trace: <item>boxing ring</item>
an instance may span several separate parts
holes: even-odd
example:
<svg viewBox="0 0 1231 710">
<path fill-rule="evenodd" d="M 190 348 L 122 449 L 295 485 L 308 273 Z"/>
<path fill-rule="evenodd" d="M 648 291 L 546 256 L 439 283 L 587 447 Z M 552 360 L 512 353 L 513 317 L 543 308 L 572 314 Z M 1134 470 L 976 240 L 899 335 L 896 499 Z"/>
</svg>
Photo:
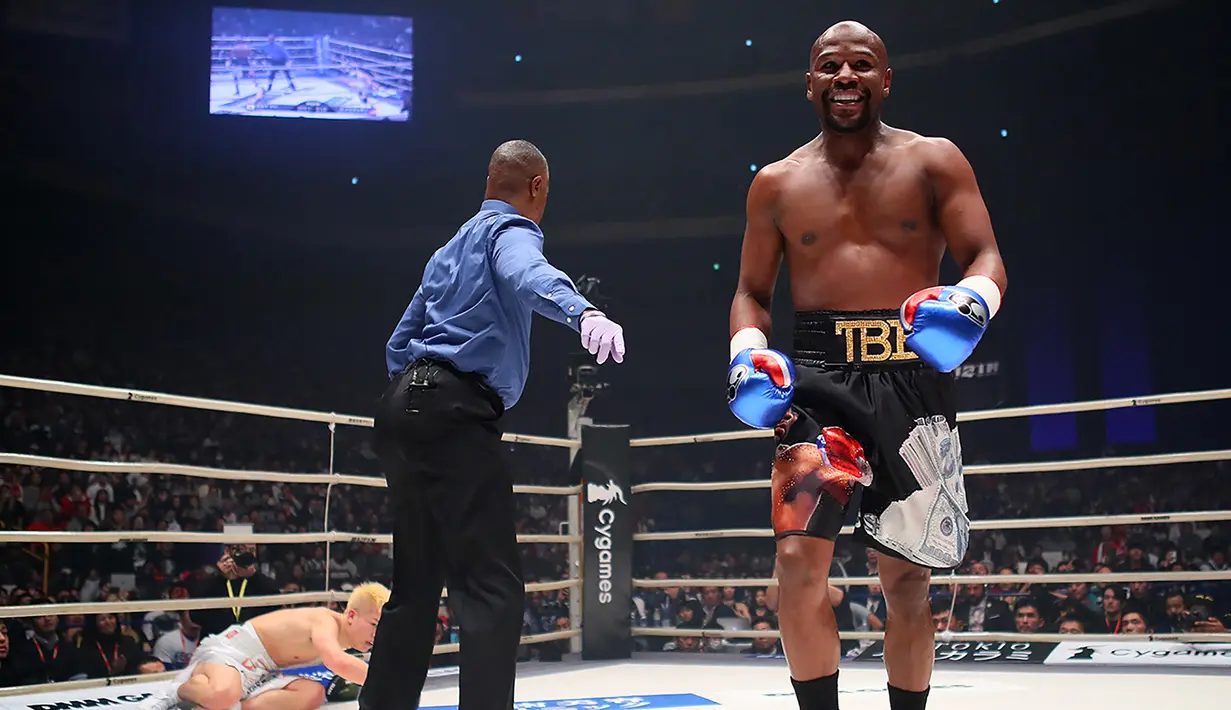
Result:
<svg viewBox="0 0 1231 710">
<path fill-rule="evenodd" d="M 1086 702 L 1119 709 L 1156 707 L 1175 702 L 1177 688 L 1199 707 L 1216 706 L 1231 696 L 1231 633 L 1188 633 L 1139 635 L 945 632 L 937 635 L 937 659 L 973 661 L 965 664 L 936 663 L 931 696 L 932 707 L 1024 709 L 1051 703 L 1067 708 Z M 297 484 L 325 484 L 325 532 L 270 534 L 147 531 L 49 532 L 0 530 L 0 542 L 31 544 L 109 542 L 233 543 L 324 543 L 326 552 L 325 583 L 322 591 L 248 597 L 34 605 L 0 608 L 5 619 L 51 615 L 144 612 L 345 602 L 347 593 L 330 590 L 331 545 L 351 542 L 392 544 L 392 536 L 328 530 L 330 499 L 338 486 L 385 487 L 383 479 L 334 471 L 337 426 L 372 427 L 372 418 L 2 375 L 0 387 L 4 387 L 320 423 L 329 436 L 329 465 L 325 474 L 226 469 L 166 463 L 94 461 L 0 452 L 0 465 L 37 467 L 81 472 L 132 473 Z M 731 653 L 697 655 L 631 652 L 620 659 L 521 663 L 516 694 L 518 708 L 668 708 L 723 707 L 752 710 L 796 708 L 784 659 Z M 0 689 L 0 709 L 53 710 L 138 703 L 171 672 Z M 570 534 L 518 535 L 518 542 L 569 545 L 570 561 L 567 579 L 526 585 L 526 592 L 583 589 L 583 560 L 588 553 L 578 523 L 599 506 L 628 505 L 618 485 L 584 482 L 582 486 L 514 486 L 514 493 L 568 497 Z M 933 575 L 932 585 L 1151 581 L 1202 582 L 1231 580 L 1231 571 L 1189 572 L 1150 571 L 1123 573 L 974 575 Z M 964 475 L 1003 475 L 1231 460 L 1231 449 L 1196 452 L 965 467 Z M 1231 509 L 1184 512 L 971 521 L 972 530 L 1139 525 L 1231 520 Z M 959 422 L 1231 399 L 1231 388 L 1143 397 L 960 412 Z M 886 708 L 885 670 L 878 664 L 843 661 L 840 688 L 843 708 Z M 708 492 L 770 488 L 769 476 L 757 480 L 692 483 L 646 483 L 629 487 L 630 496 L 666 491 Z M 662 628 L 625 628 L 626 642 L 643 636 L 700 637 L 733 640 L 778 636 L 778 631 Z M 680 541 L 723 538 L 772 538 L 772 530 L 752 528 L 633 533 L 632 541 Z M 630 448 L 685 445 L 773 437 L 773 431 L 744 431 L 627 440 Z M 522 637 L 523 645 L 569 640 L 574 651 L 581 649 L 583 604 L 602 603 L 587 594 L 570 593 L 570 629 Z M 456 668 L 437 668 L 430 673 L 420 707 L 442 710 L 457 707 Z M 632 588 L 725 586 L 769 587 L 774 579 L 699 579 L 631 580 Z M 579 450 L 585 440 L 505 433 L 506 442 Z M 840 632 L 842 640 L 857 641 L 861 652 L 883 639 L 883 632 Z M 879 584 L 876 577 L 834 577 L 830 582 L 843 587 Z M 438 644 L 435 654 L 457 652 L 459 644 Z"/>
<path fill-rule="evenodd" d="M 413 89 L 413 54 L 318 35 L 306 37 L 275 37 L 290 57 L 285 66 L 272 64 L 260 54 L 260 48 L 269 41 L 261 37 L 212 37 L 211 46 L 210 87 L 210 113 L 274 117 L 305 117 L 332 119 L 407 120 L 411 112 Z M 250 65 L 232 64 L 232 51 L 240 44 L 254 49 Z"/>
</svg>

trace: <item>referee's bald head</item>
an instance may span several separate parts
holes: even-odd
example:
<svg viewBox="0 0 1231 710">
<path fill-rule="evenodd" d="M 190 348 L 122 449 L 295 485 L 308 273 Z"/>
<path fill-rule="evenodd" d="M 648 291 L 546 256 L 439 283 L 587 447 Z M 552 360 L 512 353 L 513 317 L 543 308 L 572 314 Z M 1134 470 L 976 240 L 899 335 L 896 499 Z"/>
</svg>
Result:
<svg viewBox="0 0 1231 710">
<path fill-rule="evenodd" d="M 492 155 L 489 163 L 485 198 L 505 201 L 515 207 L 524 216 L 538 222 L 544 211 L 548 192 L 549 172 L 546 158 L 535 145 L 525 140 L 512 140 L 499 145 Z"/>
</svg>

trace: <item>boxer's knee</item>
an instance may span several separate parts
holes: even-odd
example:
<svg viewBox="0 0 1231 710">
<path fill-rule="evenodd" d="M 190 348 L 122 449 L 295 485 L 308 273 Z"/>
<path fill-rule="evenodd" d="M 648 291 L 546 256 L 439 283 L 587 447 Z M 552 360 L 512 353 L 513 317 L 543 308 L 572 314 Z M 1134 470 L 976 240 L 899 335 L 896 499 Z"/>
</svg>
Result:
<svg viewBox="0 0 1231 710">
<path fill-rule="evenodd" d="M 777 544 L 776 572 L 780 585 L 791 587 L 814 586 L 823 592 L 827 592 L 828 575 L 833 555 L 834 543 L 828 540 L 800 535 L 791 535 L 780 539 Z"/>
<path fill-rule="evenodd" d="M 892 560 L 882 556 L 879 568 L 882 590 L 890 614 L 903 620 L 931 619 L 930 601 L 929 596 L 931 573 L 928 569 L 898 560 Z"/>
<path fill-rule="evenodd" d="M 326 700 L 326 689 L 320 682 L 302 679 L 290 684 L 287 689 L 293 691 L 296 697 L 296 703 L 289 710 L 315 710 L 323 705 Z"/>
<path fill-rule="evenodd" d="M 239 704 L 242 698 L 242 688 L 237 684 L 211 681 L 199 704 L 207 710 L 229 710 Z"/>
</svg>

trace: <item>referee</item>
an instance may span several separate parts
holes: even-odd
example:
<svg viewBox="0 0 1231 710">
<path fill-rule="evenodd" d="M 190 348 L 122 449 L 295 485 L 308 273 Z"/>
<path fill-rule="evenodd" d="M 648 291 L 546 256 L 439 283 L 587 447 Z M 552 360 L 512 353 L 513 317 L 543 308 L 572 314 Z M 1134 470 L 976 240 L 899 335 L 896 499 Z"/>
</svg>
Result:
<svg viewBox="0 0 1231 710">
<path fill-rule="evenodd" d="M 551 266 L 542 255 L 543 234 L 538 226 L 547 203 L 549 176 L 546 159 L 533 144 L 518 140 L 499 145 L 489 163 L 485 199 L 479 211 L 428 261 L 420 285 L 386 345 L 386 361 L 391 380 L 379 402 L 375 423 L 375 439 L 395 512 L 393 595 L 384 609 L 373 648 L 367 681 L 359 698 L 360 710 L 398 710 L 417 707 L 432 654 L 442 584 L 447 584 L 449 605 L 460 626 L 460 710 L 510 710 L 524 604 L 524 585 L 515 530 L 512 477 L 501 450 L 500 416 L 519 400 L 528 373 L 530 329 L 533 311 L 579 331 L 582 343 L 601 365 L 609 356 L 621 363 L 625 349 L 622 329 L 580 295 L 568 276 Z"/>
</svg>

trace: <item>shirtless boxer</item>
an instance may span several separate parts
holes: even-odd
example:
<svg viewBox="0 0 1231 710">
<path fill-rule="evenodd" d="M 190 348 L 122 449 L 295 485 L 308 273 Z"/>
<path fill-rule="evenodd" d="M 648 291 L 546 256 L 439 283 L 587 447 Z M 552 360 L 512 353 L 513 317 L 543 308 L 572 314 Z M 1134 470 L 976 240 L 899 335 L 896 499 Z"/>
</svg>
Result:
<svg viewBox="0 0 1231 710">
<path fill-rule="evenodd" d="M 855 534 L 880 553 L 879 573 L 888 610 L 884 655 L 892 709 L 925 708 L 933 660 L 933 632 L 928 597 L 930 570 L 956 568 L 967 550 L 968 529 L 952 370 L 968 357 L 999 305 L 1006 278 L 989 217 L 969 163 L 951 142 L 887 126 L 879 120 L 881 105 L 890 92 L 891 74 L 884 45 L 876 33 L 853 21 L 831 26 L 812 46 L 805 92 L 821 122 L 821 134 L 784 159 L 760 170 L 750 188 L 738 286 L 732 305 L 728 396 L 733 413 L 750 426 L 775 429 L 777 444 L 772 470 L 773 518 L 777 547 L 781 632 L 798 703 L 802 710 L 836 709 L 839 642 L 828 592 L 828 576 L 836 538 L 856 490 L 862 487 Z M 767 347 L 773 290 L 784 255 L 789 271 L 794 311 L 794 360 Z M 956 286 L 938 287 L 940 264 L 947 246 L 965 276 Z"/>
<path fill-rule="evenodd" d="M 355 588 L 350 595 L 345 613 L 338 613 L 322 607 L 286 609 L 270 612 L 204 640 L 195 651 L 188 665 L 168 686 L 164 692 L 155 694 L 144 705 L 145 710 L 164 710 L 174 707 L 201 707 L 207 710 L 313 710 L 325 702 L 325 688 L 316 680 L 280 673 L 281 669 L 319 662 L 350 683 L 362 685 L 367 677 L 367 663 L 345 652 L 350 649 L 370 651 L 383 608 L 391 592 L 380 584 L 366 583 Z"/>
</svg>

